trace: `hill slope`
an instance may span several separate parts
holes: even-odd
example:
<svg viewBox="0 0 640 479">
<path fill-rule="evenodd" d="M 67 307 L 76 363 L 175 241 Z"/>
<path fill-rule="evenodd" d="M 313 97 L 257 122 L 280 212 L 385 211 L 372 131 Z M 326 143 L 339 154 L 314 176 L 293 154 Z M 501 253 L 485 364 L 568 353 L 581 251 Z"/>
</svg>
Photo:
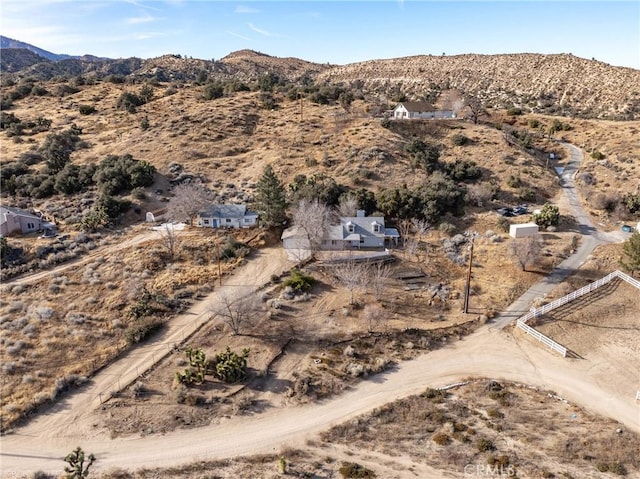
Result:
<svg viewBox="0 0 640 479">
<path fill-rule="evenodd" d="M 586 117 L 623 117 L 628 120 L 640 114 L 640 70 L 611 66 L 605 63 L 580 58 L 567 54 L 552 55 L 534 54 L 470 55 L 436 56 L 426 55 L 383 60 L 375 60 L 333 67 L 320 74 L 318 79 L 331 82 L 363 80 L 369 89 L 384 90 L 393 85 L 406 95 L 419 97 L 435 86 L 444 89 L 448 87 L 479 96 L 491 104 L 502 107 L 512 104 L 550 113 L 564 112 Z"/>
</svg>

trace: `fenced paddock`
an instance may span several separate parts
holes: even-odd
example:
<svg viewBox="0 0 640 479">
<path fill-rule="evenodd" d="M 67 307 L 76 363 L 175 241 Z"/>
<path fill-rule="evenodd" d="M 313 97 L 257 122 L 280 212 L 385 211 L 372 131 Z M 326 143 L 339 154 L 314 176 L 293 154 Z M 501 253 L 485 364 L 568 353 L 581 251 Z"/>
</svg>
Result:
<svg viewBox="0 0 640 479">
<path fill-rule="evenodd" d="M 620 271 L 617 270 L 602 278 L 538 308 L 533 308 L 526 314 L 517 320 L 517 327 L 521 329 L 541 342 L 553 350 L 566 357 L 568 352 L 567 348 L 544 334 L 527 323 L 547 315 L 553 311 L 563 307 L 598 290 L 616 280 L 621 280 L 640 290 L 640 281 L 639 281 Z M 614 315 L 621 316 L 625 314 L 627 309 L 625 304 L 614 304 L 608 307 L 608 311 Z M 632 307 L 631 310 L 639 311 Z"/>
<path fill-rule="evenodd" d="M 638 372 L 640 368 L 640 287 L 640 281 L 618 271 L 614 272 L 549 303 L 535 309 L 518 319 L 517 326 L 557 353 L 567 357 L 578 357 L 585 361 L 582 367 L 589 368 L 589 374 L 593 376 L 614 395 L 633 401 L 640 401 L 640 396 Z"/>
</svg>

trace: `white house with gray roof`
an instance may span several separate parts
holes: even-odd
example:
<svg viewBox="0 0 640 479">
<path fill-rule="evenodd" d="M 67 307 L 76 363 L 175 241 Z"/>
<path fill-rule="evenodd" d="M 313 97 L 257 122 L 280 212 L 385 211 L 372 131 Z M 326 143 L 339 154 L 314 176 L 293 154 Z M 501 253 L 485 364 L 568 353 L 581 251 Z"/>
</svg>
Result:
<svg viewBox="0 0 640 479">
<path fill-rule="evenodd" d="M 377 249 L 388 247 L 396 246 L 399 238 L 398 229 L 386 227 L 384 217 L 365 216 L 364 210 L 358 210 L 355 217 L 340 217 L 340 224 L 331 226 L 324 237 L 320 246 L 321 250 Z M 285 230 L 282 235 L 284 249 L 310 249 L 309 240 L 302 231 L 293 227 Z"/>
<path fill-rule="evenodd" d="M 247 228 L 257 225 L 258 214 L 247 210 L 246 205 L 213 205 L 201 211 L 197 215 L 197 226 L 213 228 Z"/>
</svg>

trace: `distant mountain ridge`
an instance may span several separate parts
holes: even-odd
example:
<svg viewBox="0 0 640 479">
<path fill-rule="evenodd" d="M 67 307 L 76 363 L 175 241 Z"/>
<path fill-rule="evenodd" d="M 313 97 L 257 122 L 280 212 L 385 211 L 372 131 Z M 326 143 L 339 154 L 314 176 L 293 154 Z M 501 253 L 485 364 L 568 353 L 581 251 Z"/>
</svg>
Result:
<svg viewBox="0 0 640 479">
<path fill-rule="evenodd" d="M 373 60 L 343 65 L 318 64 L 297 58 L 281 58 L 247 49 L 233 52 L 216 61 L 199 59 L 169 54 L 154 58 L 104 59 L 90 56 L 76 57 L 57 55 L 18 41 L 2 37 L 1 69 L 5 73 L 12 73 L 16 80 L 25 77 L 46 80 L 56 77 L 81 75 L 99 78 L 114 75 L 170 81 L 194 81 L 205 73 L 209 80 L 225 80 L 254 81 L 264 74 L 272 74 L 291 82 L 307 81 L 349 85 L 358 84 L 362 91 L 388 98 L 390 102 L 399 97 L 415 100 L 431 99 L 428 95 L 452 89 L 481 98 L 487 106 L 521 108 L 526 111 L 591 118 L 626 119 L 640 118 L 640 70 L 615 66 L 566 54 L 534 54 L 530 53 L 490 55 L 471 54 L 450 56 L 422 55 L 381 60 Z M 33 51 L 53 55 L 53 60 L 34 56 Z M 18 45 L 27 45 L 30 49 L 17 49 Z"/>
<path fill-rule="evenodd" d="M 4 50 L 15 49 L 24 49 L 34 53 L 40 57 L 44 58 L 51 61 L 58 61 L 68 59 L 81 59 L 87 61 L 93 61 L 103 59 L 107 59 L 87 54 L 81 56 L 77 56 L 65 54 L 61 54 L 53 53 L 33 45 L 17 40 L 0 35 L 0 49 Z"/>
<path fill-rule="evenodd" d="M 27 43 L 0 35 L 0 49 L 24 49 L 28 50 L 45 59 L 53 61 L 61 60 L 71 58 L 71 55 L 53 53 L 43 49 Z"/>
</svg>

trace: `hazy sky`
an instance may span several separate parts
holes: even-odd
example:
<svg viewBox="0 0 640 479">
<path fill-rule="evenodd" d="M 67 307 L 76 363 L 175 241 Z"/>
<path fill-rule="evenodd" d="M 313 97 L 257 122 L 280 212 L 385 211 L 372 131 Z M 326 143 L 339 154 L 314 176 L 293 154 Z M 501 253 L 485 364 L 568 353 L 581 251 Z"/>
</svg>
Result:
<svg viewBox="0 0 640 479">
<path fill-rule="evenodd" d="M 299 1 L 143 0 L 0 0 L 0 34 L 29 43 L 53 52 L 77 55 L 90 54 L 115 58 L 135 56 L 145 58 L 171 53 L 206 59 L 219 59 L 231 52 L 246 48 L 281 57 L 297 57 L 314 62 L 340 64 L 367 60 L 425 54 L 448 55 L 467 53 L 568 53 L 617 65 L 640 69 L 640 0 L 614 1 L 437 1 L 389 0 L 367 1 Z"/>
</svg>

